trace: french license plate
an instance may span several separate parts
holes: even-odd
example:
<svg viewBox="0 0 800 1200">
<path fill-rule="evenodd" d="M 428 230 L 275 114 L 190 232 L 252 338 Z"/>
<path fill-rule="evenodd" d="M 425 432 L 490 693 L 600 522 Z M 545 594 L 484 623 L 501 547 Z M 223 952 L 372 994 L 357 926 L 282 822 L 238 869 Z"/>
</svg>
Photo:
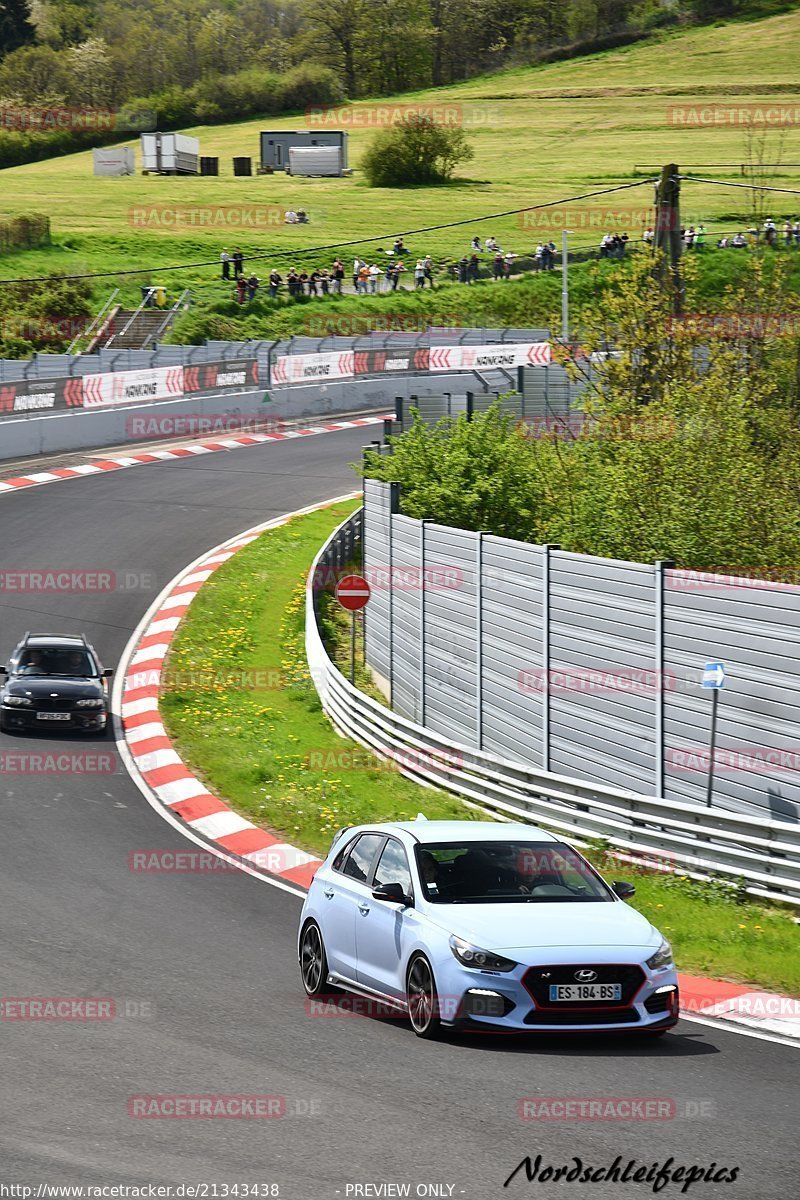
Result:
<svg viewBox="0 0 800 1200">
<path fill-rule="evenodd" d="M 621 983 L 606 983 L 604 984 L 585 984 L 549 985 L 549 998 L 551 1002 L 566 1001 L 608 1001 L 621 1000 Z"/>
<path fill-rule="evenodd" d="M 71 717 L 71 713 L 55 712 L 40 712 L 36 714 L 38 720 L 53 721 L 69 721 Z"/>
</svg>

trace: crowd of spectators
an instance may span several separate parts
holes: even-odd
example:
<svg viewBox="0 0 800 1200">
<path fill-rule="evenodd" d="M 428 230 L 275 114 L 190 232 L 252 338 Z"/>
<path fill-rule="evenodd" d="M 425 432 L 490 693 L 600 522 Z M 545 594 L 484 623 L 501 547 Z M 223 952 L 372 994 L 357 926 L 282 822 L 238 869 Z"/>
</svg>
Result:
<svg viewBox="0 0 800 1200">
<path fill-rule="evenodd" d="M 373 260 L 355 256 L 350 274 L 353 292 L 361 296 L 397 291 L 402 276 L 408 274 L 416 291 L 434 287 L 434 263 L 431 255 L 415 256 L 398 236 L 390 251 L 378 250 Z M 267 294 L 274 299 L 284 287 L 291 297 L 309 296 L 313 297 L 343 294 L 347 272 L 342 258 L 336 257 L 329 268 L 290 268 L 284 277 L 276 268 L 271 271 L 267 283 Z M 520 256 L 512 250 L 504 250 L 493 236 L 486 237 L 485 244 L 475 235 L 467 252 L 450 268 L 457 282 L 469 285 L 479 281 L 482 263 L 488 263 L 493 281 L 508 280 L 513 275 L 515 262 Z M 761 225 L 730 235 L 721 235 L 717 241 L 717 248 L 740 248 L 761 242 L 774 247 L 800 248 L 800 220 L 786 219 L 780 227 L 770 217 Z M 255 273 L 245 277 L 243 252 L 237 246 L 232 255 L 225 248 L 221 254 L 222 280 L 234 280 L 236 299 L 241 305 L 255 298 L 262 283 Z M 539 241 L 531 255 L 534 272 L 555 270 L 557 251 L 555 241 Z M 623 258 L 630 239 L 628 233 L 605 233 L 598 248 L 600 258 Z M 695 252 L 705 250 L 708 236 L 704 224 L 681 227 L 680 236 L 685 250 Z M 655 232 L 651 226 L 642 232 L 642 243 L 650 248 L 655 244 Z M 301 223 L 307 219 L 303 210 L 293 215 Z"/>
</svg>

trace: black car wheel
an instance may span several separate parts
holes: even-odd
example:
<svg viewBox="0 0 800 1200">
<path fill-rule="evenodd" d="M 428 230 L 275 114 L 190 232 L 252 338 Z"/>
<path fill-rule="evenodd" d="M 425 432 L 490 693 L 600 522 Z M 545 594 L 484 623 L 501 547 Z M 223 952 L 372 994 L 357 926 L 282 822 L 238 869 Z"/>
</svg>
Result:
<svg viewBox="0 0 800 1200">
<path fill-rule="evenodd" d="M 319 996 L 323 994 L 327 986 L 328 968 L 327 959 L 320 929 L 314 921 L 309 921 L 304 928 L 300 942 L 300 963 L 303 986 L 308 996 Z"/>
<path fill-rule="evenodd" d="M 419 1038 L 434 1039 L 441 1035 L 442 1029 L 439 1011 L 439 1000 L 430 963 L 424 955 L 416 954 L 410 962 L 407 975 L 407 993 L 409 1017 L 414 1032 Z"/>
</svg>

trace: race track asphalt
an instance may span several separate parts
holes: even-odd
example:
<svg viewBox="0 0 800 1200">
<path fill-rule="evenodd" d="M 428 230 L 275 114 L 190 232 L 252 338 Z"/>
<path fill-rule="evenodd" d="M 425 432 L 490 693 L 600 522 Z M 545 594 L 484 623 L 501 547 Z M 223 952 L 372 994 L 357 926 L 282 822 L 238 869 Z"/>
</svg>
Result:
<svg viewBox="0 0 800 1200">
<path fill-rule="evenodd" d="M 469 1039 L 452 1043 L 420 1043 L 400 1021 L 307 1016 L 294 953 L 300 899 L 241 872 L 142 874 L 129 869 L 129 855 L 141 849 L 186 849 L 191 845 L 151 808 L 117 762 L 114 773 L 39 774 L 24 756 L 45 751 L 111 751 L 110 741 L 0 735 L 0 997 L 113 997 L 118 1017 L 85 1023 L 0 1020 L 0 1183 L 86 1185 L 206 1184 L 210 1185 L 275 1184 L 283 1200 L 315 1200 L 404 1194 L 362 1186 L 408 1185 L 409 1193 L 489 1200 L 503 1196 L 652 1196 L 652 1184 L 529 1183 L 521 1170 L 506 1188 L 502 1184 L 527 1153 L 555 1166 L 578 1158 L 598 1169 L 615 1159 L 740 1168 L 737 1183 L 694 1183 L 689 1196 L 764 1200 L 798 1195 L 796 1134 L 798 1098 L 796 1050 L 684 1021 L 665 1039 Z M 350 431 L 157 464 L 13 493 L 0 498 L 0 570 L 96 568 L 148 577 L 150 589 L 63 596 L 0 592 L 0 662 L 26 629 L 86 631 L 108 666 L 115 666 L 128 638 L 157 592 L 190 560 L 249 526 L 358 487 L 349 466 L 370 434 Z M 129 1116 L 128 1099 L 140 1095 L 281 1095 L 286 1111 L 279 1119 L 139 1119 Z M 658 1097 L 674 1101 L 675 1116 L 655 1121 L 522 1121 L 517 1111 L 522 1097 Z M 681 1196 L 680 1181 L 657 1194 Z"/>
</svg>

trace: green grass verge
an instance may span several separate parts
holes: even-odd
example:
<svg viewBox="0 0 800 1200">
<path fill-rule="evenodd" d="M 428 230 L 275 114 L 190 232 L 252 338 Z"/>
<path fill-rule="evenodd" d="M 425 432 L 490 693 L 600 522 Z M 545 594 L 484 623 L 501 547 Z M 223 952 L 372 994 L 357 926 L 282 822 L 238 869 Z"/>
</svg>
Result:
<svg viewBox="0 0 800 1200">
<path fill-rule="evenodd" d="M 354 500 L 292 520 L 287 526 L 264 534 L 221 567 L 203 587 L 178 630 L 169 658 L 162 712 L 167 729 L 192 770 L 245 816 L 313 852 L 325 854 L 335 828 L 352 823 L 412 818 L 422 809 L 430 819 L 473 818 L 475 813 L 448 794 L 411 783 L 394 768 L 370 757 L 362 748 L 337 736 L 324 716 L 307 669 L 304 650 L 304 588 L 307 571 L 320 545 L 357 504 Z M 611 867 L 600 845 L 588 852 L 607 878 L 632 878 L 638 887 L 634 905 L 672 940 L 681 970 L 717 977 L 750 981 L 767 988 L 800 995 L 800 929 L 784 910 L 742 901 L 742 894 L 720 882 L 704 883 Z M 330 604 L 323 609 L 325 633 L 332 639 L 334 658 L 343 669 L 349 657 L 349 624 Z M 374 689 L 360 665 L 356 682 Z"/>
</svg>

